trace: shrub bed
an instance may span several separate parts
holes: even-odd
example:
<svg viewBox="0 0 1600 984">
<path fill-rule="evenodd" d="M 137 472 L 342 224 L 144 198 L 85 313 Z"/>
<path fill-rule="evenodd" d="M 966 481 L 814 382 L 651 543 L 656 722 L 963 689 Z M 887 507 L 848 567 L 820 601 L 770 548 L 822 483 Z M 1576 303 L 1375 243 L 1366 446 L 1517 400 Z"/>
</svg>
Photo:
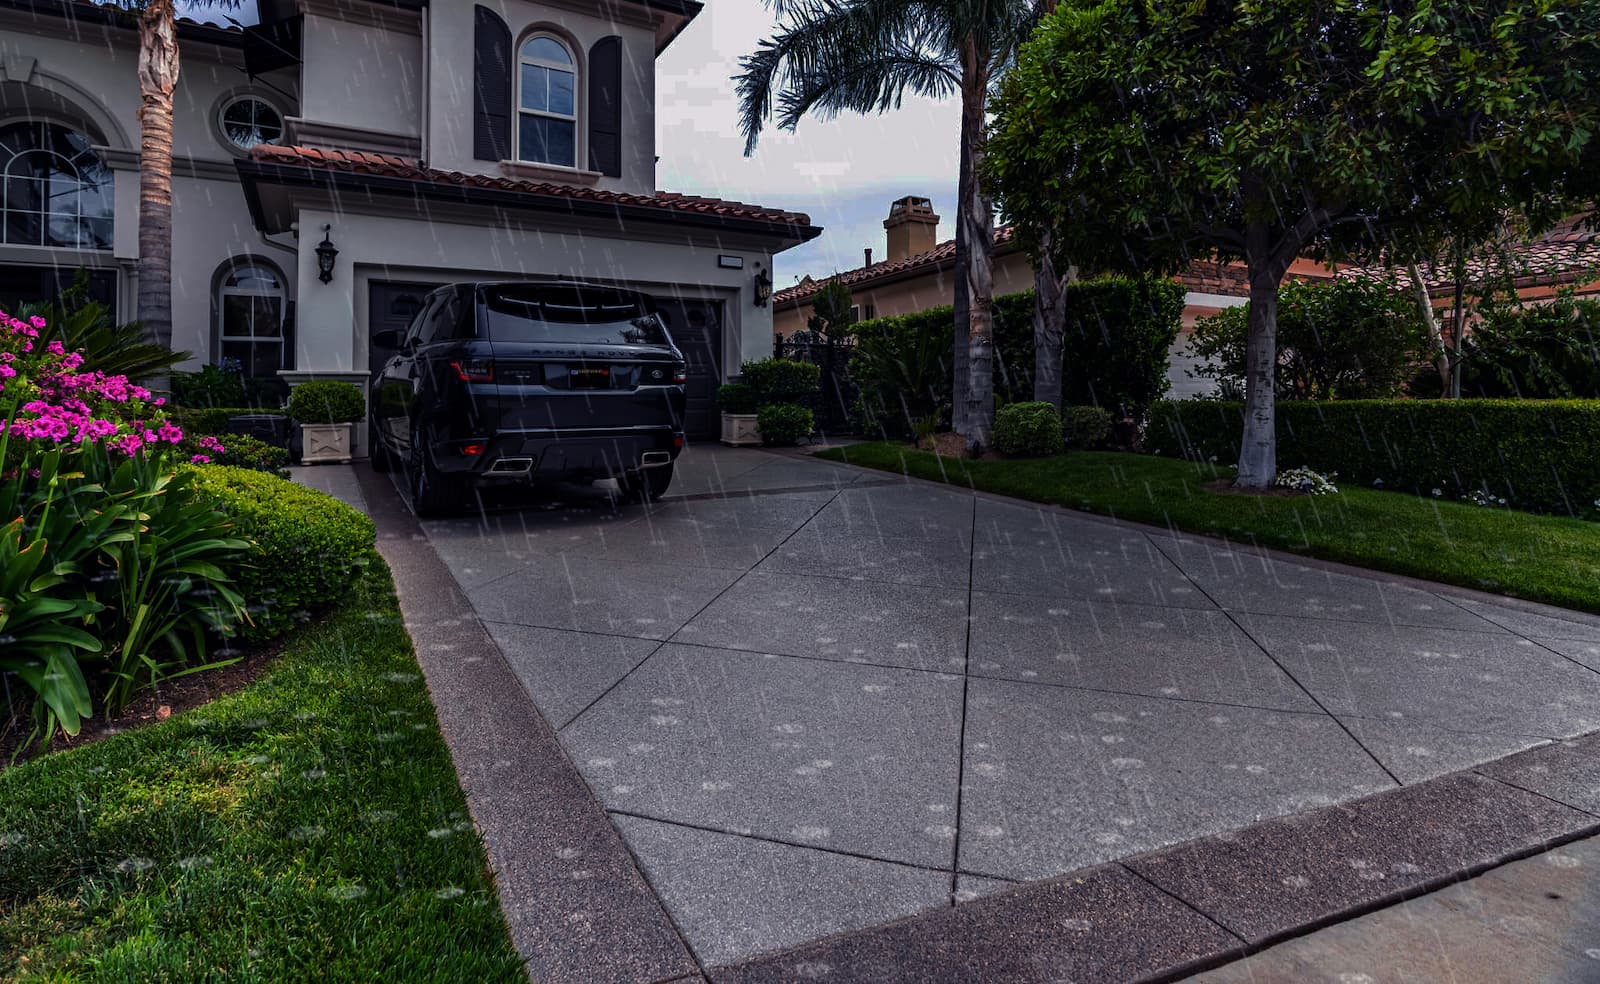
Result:
<svg viewBox="0 0 1600 984">
<path fill-rule="evenodd" d="M 1067 445 L 1075 449 L 1094 449 L 1103 446 L 1110 437 L 1113 427 L 1112 415 L 1104 408 L 1089 406 L 1067 406 L 1062 409 L 1061 416 L 1063 436 Z"/>
<path fill-rule="evenodd" d="M 242 415 L 261 414 L 282 416 L 286 412 L 282 409 L 268 410 L 244 407 L 194 407 L 168 406 L 168 414 L 186 433 L 218 435 L 227 433 L 228 422 L 231 418 Z"/>
<path fill-rule="evenodd" d="M 1063 425 L 1058 411 L 1052 404 L 1045 402 L 1010 403 L 997 411 L 993 437 L 994 449 L 1004 455 L 1018 457 L 1042 457 L 1061 453 L 1064 448 Z"/>
<path fill-rule="evenodd" d="M 259 471 L 223 466 L 194 468 L 196 486 L 229 518 L 235 536 L 253 542 L 250 563 L 238 567 L 236 583 L 252 622 L 241 629 L 243 639 L 257 642 L 278 635 L 305 618 L 311 610 L 332 603 L 344 595 L 374 554 L 375 530 L 370 518 L 326 494 Z"/>
<path fill-rule="evenodd" d="M 1342 480 L 1363 485 L 1461 499 L 1483 491 L 1520 509 L 1577 516 L 1600 516 L 1600 401 L 1544 401 L 1476 400 L 1448 401 L 1375 400 L 1281 403 L 1277 408 L 1279 464 L 1338 472 Z M 1158 454 L 1228 464 L 1236 461 L 1243 423 L 1242 404 L 1205 401 L 1169 401 L 1155 405 L 1144 439 L 1145 448 Z"/>
<path fill-rule="evenodd" d="M 791 403 L 774 403 L 762 407 L 758 410 L 757 423 L 764 443 L 771 446 L 794 446 L 802 438 L 809 436 L 814 429 L 814 416 L 810 409 Z"/>
</svg>

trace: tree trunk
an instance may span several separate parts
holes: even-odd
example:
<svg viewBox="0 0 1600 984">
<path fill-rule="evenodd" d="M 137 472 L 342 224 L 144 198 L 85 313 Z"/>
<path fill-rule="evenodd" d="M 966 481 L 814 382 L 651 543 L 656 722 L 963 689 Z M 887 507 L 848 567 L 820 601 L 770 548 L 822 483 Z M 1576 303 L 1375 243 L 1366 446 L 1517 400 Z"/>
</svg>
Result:
<svg viewBox="0 0 1600 984">
<path fill-rule="evenodd" d="M 1280 275 L 1273 267 L 1268 228 L 1258 220 L 1249 226 L 1246 233 L 1246 250 L 1250 292 L 1247 329 L 1245 417 L 1235 486 L 1242 488 L 1268 488 L 1277 474 L 1275 429 L 1276 319 Z"/>
<path fill-rule="evenodd" d="M 1452 320 L 1453 324 L 1452 348 L 1453 352 L 1450 362 L 1450 381 L 1449 396 L 1453 399 L 1460 399 L 1462 394 L 1463 361 L 1462 356 L 1465 327 L 1464 322 L 1464 265 L 1458 262 L 1458 266 L 1454 292 Z"/>
<path fill-rule="evenodd" d="M 956 275 L 965 277 L 968 296 L 968 353 L 966 407 L 961 433 L 973 449 L 980 450 L 989 446 L 994 420 L 992 277 L 993 209 L 978 177 L 986 143 L 985 112 L 989 78 L 986 45 L 971 37 L 962 46 L 962 100 L 963 128 L 968 134 L 960 164 L 967 188 L 958 205 L 959 228 L 964 231 L 969 250 L 965 264 Z"/>
<path fill-rule="evenodd" d="M 1066 285 L 1072 277 L 1071 270 L 1064 276 L 1058 275 L 1051 256 L 1052 236 L 1047 232 L 1042 237 L 1035 272 L 1035 302 L 1033 316 L 1035 359 L 1034 400 L 1061 407 L 1063 402 L 1063 343 L 1066 307 Z"/>
<path fill-rule="evenodd" d="M 139 200 L 137 314 L 151 342 L 170 348 L 172 343 L 171 294 L 173 94 L 180 69 L 172 0 L 151 0 L 139 13 L 140 50 L 138 68 L 141 106 L 139 112 L 141 146 Z"/>
<path fill-rule="evenodd" d="M 954 264 L 951 269 L 953 284 L 952 387 L 952 430 L 963 435 L 966 431 L 966 419 L 970 325 L 969 320 L 970 311 L 968 281 L 963 273 L 967 268 L 970 256 L 967 226 L 958 219 L 956 226 Z M 967 115 L 963 113 L 961 121 L 959 158 L 958 203 L 967 201 L 972 179 L 966 164 L 971 137 Z"/>
<path fill-rule="evenodd" d="M 1451 387 L 1452 366 L 1450 356 L 1445 344 L 1427 286 L 1421 275 L 1417 264 L 1412 263 L 1407 268 L 1428 334 L 1431 349 L 1434 356 L 1434 365 L 1441 378 L 1441 393 L 1448 394 Z"/>
</svg>

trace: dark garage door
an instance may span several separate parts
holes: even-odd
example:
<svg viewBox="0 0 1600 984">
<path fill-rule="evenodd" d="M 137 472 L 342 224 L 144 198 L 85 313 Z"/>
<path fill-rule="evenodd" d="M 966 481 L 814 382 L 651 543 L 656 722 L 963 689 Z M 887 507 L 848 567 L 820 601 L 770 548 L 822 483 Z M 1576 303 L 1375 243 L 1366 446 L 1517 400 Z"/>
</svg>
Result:
<svg viewBox="0 0 1600 984">
<path fill-rule="evenodd" d="M 384 348 L 372 343 L 372 335 L 385 330 L 395 330 L 403 336 L 414 314 L 420 309 L 427 294 L 440 285 L 428 283 L 371 282 L 369 291 L 369 372 L 377 372 L 394 353 L 394 349 Z"/>
<path fill-rule="evenodd" d="M 657 299 L 658 310 L 667 324 L 669 333 L 687 361 L 687 406 L 685 430 L 689 440 L 715 440 L 719 437 L 720 422 L 716 402 L 716 391 L 722 380 L 722 347 L 723 301 Z"/>
</svg>

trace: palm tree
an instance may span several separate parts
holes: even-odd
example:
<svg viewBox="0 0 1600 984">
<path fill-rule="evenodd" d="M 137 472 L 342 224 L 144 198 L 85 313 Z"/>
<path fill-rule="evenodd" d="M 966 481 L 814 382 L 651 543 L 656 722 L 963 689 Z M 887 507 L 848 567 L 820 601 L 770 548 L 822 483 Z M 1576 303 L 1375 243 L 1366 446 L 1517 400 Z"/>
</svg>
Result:
<svg viewBox="0 0 1600 984">
<path fill-rule="evenodd" d="M 742 73 L 736 78 L 747 154 L 753 153 L 766 120 L 775 115 L 778 127 L 792 130 L 810 112 L 828 119 L 843 111 L 870 113 L 898 108 L 906 92 L 937 98 L 959 94 L 962 114 L 957 240 L 956 334 L 955 427 L 974 446 L 987 446 L 994 421 L 992 283 L 993 207 L 977 176 L 987 139 L 985 113 L 990 88 L 1036 20 L 1034 0 L 768 0 L 780 22 L 776 32 L 741 62 Z"/>
</svg>

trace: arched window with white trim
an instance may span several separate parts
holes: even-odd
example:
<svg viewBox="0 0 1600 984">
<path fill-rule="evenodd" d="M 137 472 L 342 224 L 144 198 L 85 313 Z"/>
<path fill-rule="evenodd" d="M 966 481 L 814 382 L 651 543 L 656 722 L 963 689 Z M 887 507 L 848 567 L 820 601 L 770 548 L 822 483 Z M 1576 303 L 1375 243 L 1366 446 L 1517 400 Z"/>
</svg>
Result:
<svg viewBox="0 0 1600 984">
<path fill-rule="evenodd" d="M 517 160 L 566 167 L 577 167 L 578 107 L 578 80 L 576 62 L 566 42 L 548 34 L 533 34 L 522 43 L 519 56 Z"/>
<path fill-rule="evenodd" d="M 285 367 L 284 309 L 285 291 L 283 276 L 273 267 L 253 257 L 230 263 L 217 280 L 215 311 L 216 358 L 237 360 L 245 377 L 268 377 Z"/>
<path fill-rule="evenodd" d="M 40 120 L 28 120 L 0 126 L 0 243 L 85 250 L 110 250 L 112 246 L 113 175 L 92 148 L 89 136 L 65 126 Z"/>
</svg>

